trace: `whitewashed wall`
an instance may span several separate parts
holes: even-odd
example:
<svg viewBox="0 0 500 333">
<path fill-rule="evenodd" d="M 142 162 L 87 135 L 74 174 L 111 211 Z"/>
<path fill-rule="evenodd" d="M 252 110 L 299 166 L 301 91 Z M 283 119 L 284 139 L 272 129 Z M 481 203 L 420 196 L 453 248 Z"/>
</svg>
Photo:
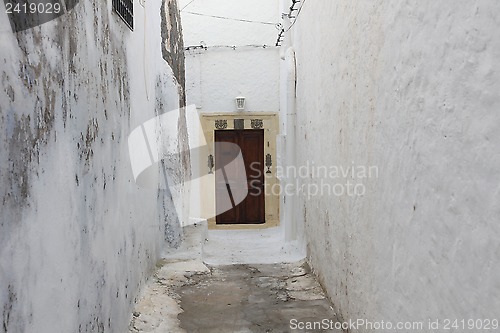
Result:
<svg viewBox="0 0 500 333">
<path fill-rule="evenodd" d="M 343 320 L 363 318 L 374 321 L 427 321 L 431 319 L 497 319 L 500 306 L 500 112 L 500 3 L 494 0 L 468 1 L 332 1 L 307 1 L 294 28 L 293 45 L 297 52 L 297 158 L 300 166 L 308 161 L 327 166 L 378 166 L 380 176 L 359 181 L 366 185 L 366 195 L 357 197 L 328 195 L 300 196 L 300 212 L 306 222 L 306 235 L 310 260 Z M 318 184 L 320 180 L 308 177 L 302 180 L 303 184 Z"/>
<path fill-rule="evenodd" d="M 134 182 L 129 160 L 127 138 L 132 129 L 159 114 L 177 108 L 182 101 L 182 90 L 171 69 L 162 58 L 161 2 L 146 2 L 146 9 L 135 2 L 135 31 L 131 32 L 111 9 L 111 2 L 95 2 L 81 1 L 72 12 L 42 26 L 15 34 L 11 32 L 2 2 L 0 9 L 0 323 L 0 332 L 126 332 L 136 291 L 149 275 L 164 245 L 178 243 L 180 232 L 174 208 L 168 195 L 155 189 L 140 189 Z M 179 123 L 179 148 L 184 142 L 181 119 L 171 129 L 176 132 Z M 178 36 L 170 44 L 182 43 L 182 39 Z"/>
<path fill-rule="evenodd" d="M 246 97 L 247 104 L 246 111 L 266 111 L 277 112 L 279 108 L 279 52 L 275 46 L 277 35 L 277 31 L 274 25 L 242 22 L 197 15 L 193 13 L 264 22 L 277 23 L 279 19 L 278 1 L 261 0 L 253 1 L 209 0 L 198 0 L 191 3 L 187 0 L 179 1 L 179 8 L 186 7 L 181 13 L 183 26 L 185 46 L 199 45 L 202 41 L 208 50 L 194 50 L 186 52 L 186 82 L 187 104 L 196 104 L 200 112 L 236 112 L 235 97 L 241 95 Z M 264 48 L 250 47 L 246 45 L 267 45 L 272 47 Z M 225 47 L 213 48 L 213 46 L 236 46 L 235 50 Z"/>
</svg>

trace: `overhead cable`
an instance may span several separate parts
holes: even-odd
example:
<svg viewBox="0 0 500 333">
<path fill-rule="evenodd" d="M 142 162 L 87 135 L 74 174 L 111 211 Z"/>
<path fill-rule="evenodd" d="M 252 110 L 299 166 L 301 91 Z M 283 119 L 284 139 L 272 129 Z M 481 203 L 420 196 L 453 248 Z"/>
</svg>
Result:
<svg viewBox="0 0 500 333">
<path fill-rule="evenodd" d="M 192 45 L 185 47 L 186 52 L 187 51 L 194 50 L 200 50 L 217 49 L 217 48 L 221 49 L 225 48 L 226 49 L 230 49 L 234 50 L 244 48 L 260 48 L 265 49 L 270 48 L 274 48 L 275 46 L 265 44 L 259 45 L 261 44 L 238 45 L 240 46 L 232 45 L 219 45 L 207 46 L 203 43 L 199 44 L 201 45 Z"/>
<path fill-rule="evenodd" d="M 187 4 L 180 10 L 181 12 L 187 7 L 193 3 L 193 2 L 197 0 L 192 0 Z"/>
<path fill-rule="evenodd" d="M 248 23 L 254 23 L 267 25 L 271 25 L 275 26 L 276 24 L 277 23 L 269 22 L 258 21 L 243 19 L 233 18 L 221 16 L 205 14 L 201 13 L 186 11 L 184 13 L 195 15 L 208 17 L 220 19 L 236 21 Z"/>
<path fill-rule="evenodd" d="M 290 30 L 295 24 L 296 23 L 304 5 L 306 1 L 307 0 L 292 0 L 292 4 L 291 6 L 288 14 L 284 13 L 283 13 L 282 17 L 287 17 L 290 19 L 294 18 L 294 20 L 287 29 L 284 29 L 282 24 L 281 23 L 277 25 L 276 26 L 278 30 L 280 30 L 279 34 L 278 35 L 277 41 L 275 45 L 278 47 L 281 46 L 281 43 L 284 39 L 284 34 Z M 300 2 L 302 2 L 302 4 L 299 8 L 295 8 L 295 5 Z M 294 11 L 298 11 L 296 15 L 292 15 Z"/>
</svg>

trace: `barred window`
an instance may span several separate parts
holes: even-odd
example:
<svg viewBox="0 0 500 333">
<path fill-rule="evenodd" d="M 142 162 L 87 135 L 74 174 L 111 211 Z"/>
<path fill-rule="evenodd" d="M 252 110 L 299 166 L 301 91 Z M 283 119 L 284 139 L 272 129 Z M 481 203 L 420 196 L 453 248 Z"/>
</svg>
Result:
<svg viewBox="0 0 500 333">
<path fill-rule="evenodd" d="M 113 9 L 121 18 L 132 31 L 133 29 L 133 12 L 134 14 L 133 7 L 133 0 L 114 0 L 112 1 Z"/>
</svg>

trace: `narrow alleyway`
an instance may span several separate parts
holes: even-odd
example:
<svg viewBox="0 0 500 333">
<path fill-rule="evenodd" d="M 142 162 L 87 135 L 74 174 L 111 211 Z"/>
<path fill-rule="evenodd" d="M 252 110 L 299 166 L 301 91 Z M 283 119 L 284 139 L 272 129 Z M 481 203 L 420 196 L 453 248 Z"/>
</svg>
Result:
<svg viewBox="0 0 500 333">
<path fill-rule="evenodd" d="M 29 1 L 0 1 L 0 333 L 24 333 L 329 332 L 340 326 L 345 333 L 478 333 L 500 333 L 500 0 L 417 1 L 287 0 L 193 0 Z"/>
<path fill-rule="evenodd" d="M 130 326 L 130 332 L 163 332 L 167 333 L 182 332 L 194 333 L 199 332 L 287 332 L 291 331 L 302 332 L 307 330 L 291 330 L 298 323 L 316 322 L 324 319 L 335 320 L 335 314 L 319 283 L 315 279 L 306 262 L 302 260 L 294 263 L 217 265 L 204 263 L 203 256 L 207 262 L 214 261 L 211 255 L 204 255 L 204 243 L 209 243 L 203 226 L 187 227 L 185 233 L 186 240 L 182 248 L 168 254 L 158 263 L 156 272 L 144 288 L 135 308 Z M 320 330 L 324 332 L 337 332 L 330 330 Z"/>
</svg>

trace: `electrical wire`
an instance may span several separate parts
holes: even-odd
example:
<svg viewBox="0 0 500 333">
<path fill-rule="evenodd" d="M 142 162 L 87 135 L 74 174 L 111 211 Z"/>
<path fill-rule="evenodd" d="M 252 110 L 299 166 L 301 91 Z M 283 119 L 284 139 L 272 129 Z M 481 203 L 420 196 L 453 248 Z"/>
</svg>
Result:
<svg viewBox="0 0 500 333">
<path fill-rule="evenodd" d="M 292 24 L 284 31 L 287 32 L 294 26 L 297 21 L 302 9 L 306 2 L 306 0 L 302 0 L 302 4 L 300 8 L 298 9 L 297 14 L 294 21 L 293 20 Z M 291 7 L 291 9 L 290 16 L 293 10 Z M 294 3 L 295 5 L 295 2 Z"/>
<path fill-rule="evenodd" d="M 180 11 L 181 12 L 187 7 L 193 3 L 193 2 L 197 0 L 191 0 L 190 2 L 183 7 Z"/>
<path fill-rule="evenodd" d="M 199 44 L 201 45 L 193 45 L 185 47 L 185 51 L 196 50 L 205 50 L 217 48 L 224 48 L 236 50 L 236 49 L 247 48 L 262 48 L 264 49 L 269 48 L 273 48 L 274 46 L 269 45 L 265 44 L 259 45 L 261 44 L 254 44 L 235 46 L 237 45 L 219 45 L 207 46 L 203 43 Z"/>
<path fill-rule="evenodd" d="M 275 46 L 279 47 L 284 38 L 284 34 L 291 30 L 291 29 L 295 24 L 296 23 L 304 5 L 305 5 L 306 0 L 292 0 L 292 5 L 291 5 L 289 14 L 287 14 L 283 13 L 283 16 L 287 16 L 289 18 L 293 18 L 292 13 L 297 10 L 297 14 L 295 15 L 294 20 L 287 29 L 284 29 L 282 24 L 280 23 L 276 25 L 276 29 L 280 30 Z M 301 6 L 298 10 L 294 8 L 295 4 L 302 1 L 302 5 Z"/>
<path fill-rule="evenodd" d="M 201 16 L 210 17 L 220 19 L 230 20 L 248 23 L 256 23 L 260 24 L 271 25 L 275 26 L 277 24 L 275 23 L 269 22 L 257 21 L 242 19 L 232 18 L 220 16 L 206 14 L 187 11 L 183 13 Z"/>
</svg>

